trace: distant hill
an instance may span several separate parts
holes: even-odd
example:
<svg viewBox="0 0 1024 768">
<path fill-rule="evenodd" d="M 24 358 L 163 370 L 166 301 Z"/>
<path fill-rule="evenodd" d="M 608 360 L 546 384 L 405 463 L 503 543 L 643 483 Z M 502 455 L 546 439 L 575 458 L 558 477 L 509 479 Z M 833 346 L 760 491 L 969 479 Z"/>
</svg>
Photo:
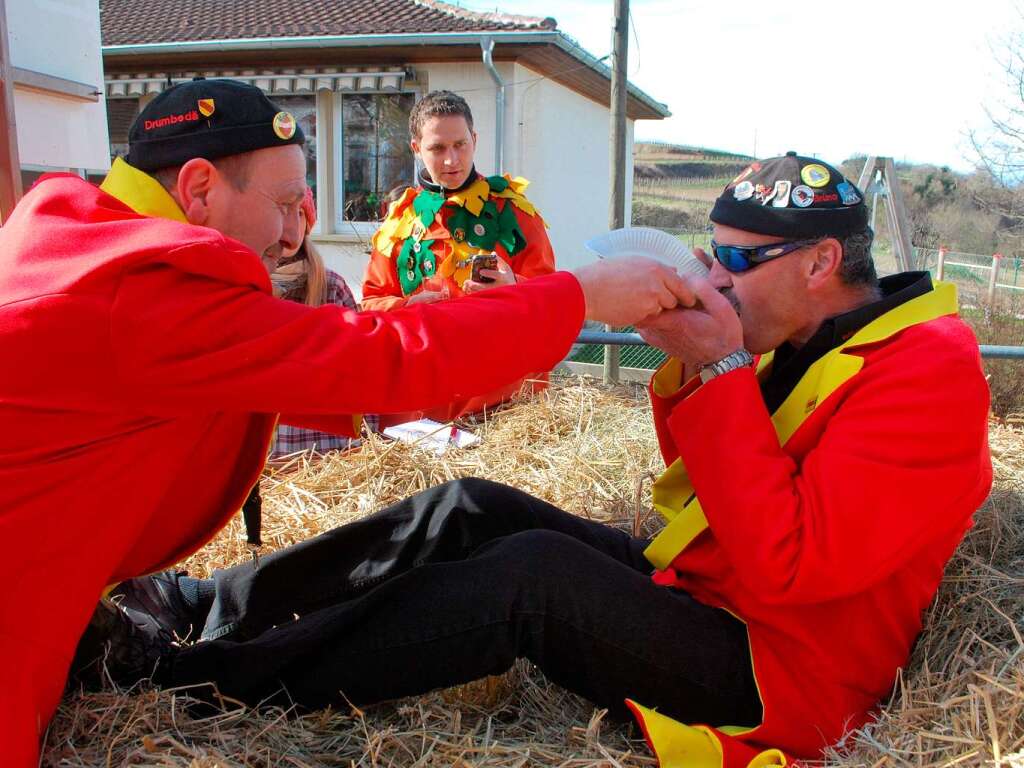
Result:
<svg viewBox="0 0 1024 768">
<path fill-rule="evenodd" d="M 731 177 L 737 175 L 753 158 L 744 155 L 706 148 L 655 142 L 637 142 L 634 148 L 634 174 L 636 179 L 694 179 L 717 178 L 727 175 Z"/>
</svg>

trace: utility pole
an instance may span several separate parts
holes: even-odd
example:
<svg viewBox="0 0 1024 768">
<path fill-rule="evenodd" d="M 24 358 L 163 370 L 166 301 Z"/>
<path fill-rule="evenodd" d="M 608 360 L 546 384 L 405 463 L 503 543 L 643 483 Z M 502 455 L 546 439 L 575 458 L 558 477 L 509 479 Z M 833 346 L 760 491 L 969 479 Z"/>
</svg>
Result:
<svg viewBox="0 0 1024 768">
<path fill-rule="evenodd" d="M 14 107 L 13 81 L 7 30 L 7 20 L 4 0 L 0 0 L 0 223 L 5 223 L 22 193 L 20 163 L 18 152 L 17 137 Z"/>
<path fill-rule="evenodd" d="M 610 183 L 609 230 L 625 227 L 626 141 L 627 63 L 628 41 L 629 0 L 614 0 L 613 55 L 610 100 Z M 617 383 L 619 379 L 619 346 L 607 345 L 605 349 L 604 368 L 604 383 Z M 613 330 L 612 326 L 607 326 L 607 330 Z"/>
</svg>

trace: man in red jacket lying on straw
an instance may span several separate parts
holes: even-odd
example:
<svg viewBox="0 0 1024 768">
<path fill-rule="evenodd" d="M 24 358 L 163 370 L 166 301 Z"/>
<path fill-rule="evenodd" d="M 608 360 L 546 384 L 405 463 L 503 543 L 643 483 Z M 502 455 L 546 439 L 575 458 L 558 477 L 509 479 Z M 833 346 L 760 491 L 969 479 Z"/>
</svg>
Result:
<svg viewBox="0 0 1024 768">
<path fill-rule="evenodd" d="M 199 80 L 170 88 L 147 105 L 131 129 L 128 162 L 118 160 L 100 189 L 66 173 L 43 178 L 21 202 L 0 231 L 0 441 L 0 580 L 6 592 L 0 611 L 0 737 L 6 766 L 36 765 L 39 737 L 57 705 L 77 642 L 107 585 L 174 564 L 209 540 L 239 507 L 261 471 L 278 413 L 286 412 L 288 423 L 358 435 L 360 414 L 418 410 L 489 391 L 532 371 L 549 369 L 565 356 L 586 317 L 617 324 L 636 322 L 690 294 L 674 271 L 647 259 L 608 262 L 451 302 L 384 314 L 355 312 L 336 306 L 313 308 L 272 297 L 268 270 L 302 239 L 299 210 L 307 186 L 303 136 L 294 119 L 254 88 L 229 80 Z M 116 630 L 123 615 L 102 611 Z"/>
<path fill-rule="evenodd" d="M 646 339 L 672 356 L 652 379 L 650 393 L 659 441 L 668 469 L 656 483 L 653 500 L 668 524 L 651 542 L 575 516 L 514 489 L 478 480 L 461 480 L 426 491 L 379 513 L 265 558 L 258 570 L 247 564 L 218 573 L 212 582 L 187 581 L 190 592 L 208 595 L 184 608 L 178 573 L 148 579 L 149 606 L 129 592 L 126 607 L 150 631 L 195 628 L 206 640 L 186 649 L 148 647 L 147 668 L 165 686 L 215 681 L 222 693 L 256 703 L 284 688 L 287 700 L 314 707 L 346 699 L 356 704 L 418 693 L 504 671 L 520 656 L 532 660 L 554 681 L 616 711 L 632 710 L 663 766 L 769 766 L 812 757 L 866 720 L 905 662 L 945 566 L 991 486 L 987 441 L 988 393 L 974 336 L 957 315 L 955 290 L 920 271 L 877 279 L 870 253 L 872 237 L 861 192 L 833 167 L 792 153 L 753 164 L 724 189 L 711 214 L 714 230 L 709 277 L 688 279 L 693 301 L 638 324 Z"/>
</svg>

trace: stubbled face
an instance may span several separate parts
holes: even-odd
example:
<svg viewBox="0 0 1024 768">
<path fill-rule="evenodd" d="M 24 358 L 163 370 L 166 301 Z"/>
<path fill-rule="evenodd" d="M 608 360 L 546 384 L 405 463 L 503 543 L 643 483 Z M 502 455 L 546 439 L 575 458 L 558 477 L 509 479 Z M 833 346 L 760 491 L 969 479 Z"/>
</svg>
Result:
<svg viewBox="0 0 1024 768">
<path fill-rule="evenodd" d="M 285 254 L 297 251 L 303 241 L 304 227 L 300 206 L 306 189 L 306 163 L 302 147 L 295 145 L 262 149 L 252 153 L 246 188 L 240 192 L 223 176 L 217 177 L 208 194 L 208 216 L 204 224 L 240 241 L 259 254 L 267 271 L 272 273 Z"/>
<path fill-rule="evenodd" d="M 411 141 L 412 151 L 417 154 L 433 181 L 446 189 L 457 189 L 467 180 L 472 169 L 477 139 L 476 133 L 470 129 L 464 117 L 460 115 L 431 116 L 423 123 L 420 136 Z"/>
<path fill-rule="evenodd" d="M 775 349 L 786 340 L 801 340 L 809 327 L 812 331 L 818 322 L 809 310 L 805 273 L 805 258 L 807 249 L 801 249 L 740 273 L 729 272 L 715 259 L 709 279 L 731 302 L 739 315 L 743 329 L 744 345 L 753 354 L 762 354 Z M 757 246 L 786 242 L 787 238 L 776 237 L 749 232 L 724 225 L 714 224 L 713 235 L 714 240 L 721 245 Z"/>
</svg>

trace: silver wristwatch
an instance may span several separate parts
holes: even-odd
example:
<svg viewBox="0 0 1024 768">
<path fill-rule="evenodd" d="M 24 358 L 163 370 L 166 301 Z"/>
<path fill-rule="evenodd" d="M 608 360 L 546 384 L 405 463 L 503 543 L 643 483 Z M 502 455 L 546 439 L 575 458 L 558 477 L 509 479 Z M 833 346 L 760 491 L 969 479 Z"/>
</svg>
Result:
<svg viewBox="0 0 1024 768">
<path fill-rule="evenodd" d="M 746 350 L 742 348 L 713 363 L 701 366 L 699 373 L 702 383 L 705 383 L 718 376 L 741 367 L 752 366 L 754 362 L 752 355 Z"/>
</svg>

